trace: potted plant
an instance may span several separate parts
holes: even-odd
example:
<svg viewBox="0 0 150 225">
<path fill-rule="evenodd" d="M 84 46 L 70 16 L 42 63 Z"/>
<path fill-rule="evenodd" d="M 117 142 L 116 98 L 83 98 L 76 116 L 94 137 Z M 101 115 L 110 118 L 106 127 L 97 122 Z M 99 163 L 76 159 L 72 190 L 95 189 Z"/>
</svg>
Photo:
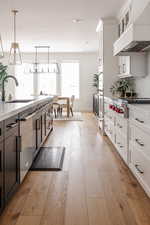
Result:
<svg viewBox="0 0 150 225">
<path fill-rule="evenodd" d="M 111 86 L 110 90 L 113 96 L 121 97 L 122 98 L 126 97 L 126 92 L 130 90 L 130 92 L 134 92 L 134 80 L 132 79 L 120 79 L 116 81 L 115 81 L 113 85 Z"/>
<path fill-rule="evenodd" d="M 94 86 L 97 90 L 97 93 L 99 91 L 99 87 L 100 77 L 101 73 L 97 74 L 94 74 L 93 77 L 93 88 Z"/>
<path fill-rule="evenodd" d="M 7 72 L 8 66 L 4 66 L 1 62 L 0 64 L 0 89 L 1 91 L 2 84 L 2 80 L 8 75 Z"/>
</svg>

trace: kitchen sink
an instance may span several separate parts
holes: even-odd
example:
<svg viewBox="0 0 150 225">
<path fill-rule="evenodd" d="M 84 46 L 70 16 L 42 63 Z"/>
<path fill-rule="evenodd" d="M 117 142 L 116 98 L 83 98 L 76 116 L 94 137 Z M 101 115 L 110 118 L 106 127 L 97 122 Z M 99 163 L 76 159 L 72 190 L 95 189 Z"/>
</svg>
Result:
<svg viewBox="0 0 150 225">
<path fill-rule="evenodd" d="M 22 99 L 18 100 L 19 99 L 15 100 L 8 101 L 5 103 L 27 103 L 33 101 L 35 99 Z"/>
</svg>

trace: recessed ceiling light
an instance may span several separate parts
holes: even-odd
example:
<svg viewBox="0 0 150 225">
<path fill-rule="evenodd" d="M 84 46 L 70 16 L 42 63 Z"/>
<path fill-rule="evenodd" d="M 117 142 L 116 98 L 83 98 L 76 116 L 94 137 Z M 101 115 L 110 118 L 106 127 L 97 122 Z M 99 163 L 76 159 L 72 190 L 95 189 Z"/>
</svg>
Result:
<svg viewBox="0 0 150 225">
<path fill-rule="evenodd" d="M 83 19 L 73 19 L 72 22 L 75 23 L 79 23 L 83 22 Z"/>
</svg>

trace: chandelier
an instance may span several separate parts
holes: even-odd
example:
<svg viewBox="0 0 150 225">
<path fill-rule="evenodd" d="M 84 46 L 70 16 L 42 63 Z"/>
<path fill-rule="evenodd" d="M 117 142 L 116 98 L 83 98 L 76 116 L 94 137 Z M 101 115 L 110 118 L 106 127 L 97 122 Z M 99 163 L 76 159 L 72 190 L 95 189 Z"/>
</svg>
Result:
<svg viewBox="0 0 150 225">
<path fill-rule="evenodd" d="M 16 16 L 18 12 L 18 10 L 12 10 L 12 12 L 14 16 L 14 42 L 11 43 L 11 46 L 9 56 L 9 65 L 20 65 L 22 64 L 21 51 L 20 53 L 19 43 L 16 42 Z"/>
<path fill-rule="evenodd" d="M 45 74 L 50 73 L 59 73 L 59 67 L 58 63 L 54 62 L 50 62 L 50 46 L 35 46 L 35 61 L 34 63 L 29 65 L 28 68 L 25 69 L 25 73 L 35 73 L 40 74 L 40 73 L 44 74 L 45 72 Z M 45 50 L 46 48 L 47 56 L 45 62 L 43 60 L 41 63 L 40 57 L 39 50 L 40 52 L 44 52 L 46 51 L 41 51 L 41 49 Z"/>
</svg>

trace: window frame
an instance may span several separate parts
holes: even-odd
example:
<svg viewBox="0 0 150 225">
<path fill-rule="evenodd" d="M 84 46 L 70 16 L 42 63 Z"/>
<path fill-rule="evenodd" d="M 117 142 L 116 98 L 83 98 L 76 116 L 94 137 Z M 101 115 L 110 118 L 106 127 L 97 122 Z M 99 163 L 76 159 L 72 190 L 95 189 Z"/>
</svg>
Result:
<svg viewBox="0 0 150 225">
<path fill-rule="evenodd" d="M 80 65 L 80 61 L 77 59 L 67 59 L 59 61 L 60 67 L 61 65 L 60 69 L 60 73 L 58 75 L 56 72 L 56 95 L 62 95 L 62 64 L 65 63 L 78 63 L 79 68 L 78 81 L 78 97 L 75 98 L 78 100 L 80 99 L 81 92 L 80 89 L 80 83 L 81 79 L 80 74 L 81 73 L 80 70 L 81 70 Z M 34 73 L 31 73 L 25 72 L 25 67 L 27 64 L 29 68 L 29 64 L 30 65 L 32 64 L 28 62 L 24 62 L 26 63 L 23 63 L 24 69 L 23 67 L 24 74 L 27 74 L 30 76 L 32 74 L 33 78 L 32 76 L 33 81 L 32 79 L 33 85 L 33 93 L 31 94 L 35 95 L 38 95 L 39 93 L 39 81 L 38 74 Z M 17 77 L 18 75 L 16 74 L 16 70 L 15 73 Z M 16 94 L 16 89 L 15 91 L 15 96 Z M 43 75 L 44 77 L 44 74 Z"/>
<path fill-rule="evenodd" d="M 74 98 L 77 100 L 81 99 L 80 98 L 81 93 L 80 90 L 80 61 L 77 59 L 65 59 L 67 60 L 62 60 L 60 64 L 61 64 L 61 67 L 63 63 L 78 63 L 79 69 L 79 73 L 78 76 L 79 74 L 78 81 L 78 96 Z M 61 78 L 60 81 L 61 79 L 60 83 L 61 81 L 60 87 L 61 85 L 61 96 L 62 94 L 62 66 L 61 69 L 61 75 L 60 73 Z"/>
</svg>

